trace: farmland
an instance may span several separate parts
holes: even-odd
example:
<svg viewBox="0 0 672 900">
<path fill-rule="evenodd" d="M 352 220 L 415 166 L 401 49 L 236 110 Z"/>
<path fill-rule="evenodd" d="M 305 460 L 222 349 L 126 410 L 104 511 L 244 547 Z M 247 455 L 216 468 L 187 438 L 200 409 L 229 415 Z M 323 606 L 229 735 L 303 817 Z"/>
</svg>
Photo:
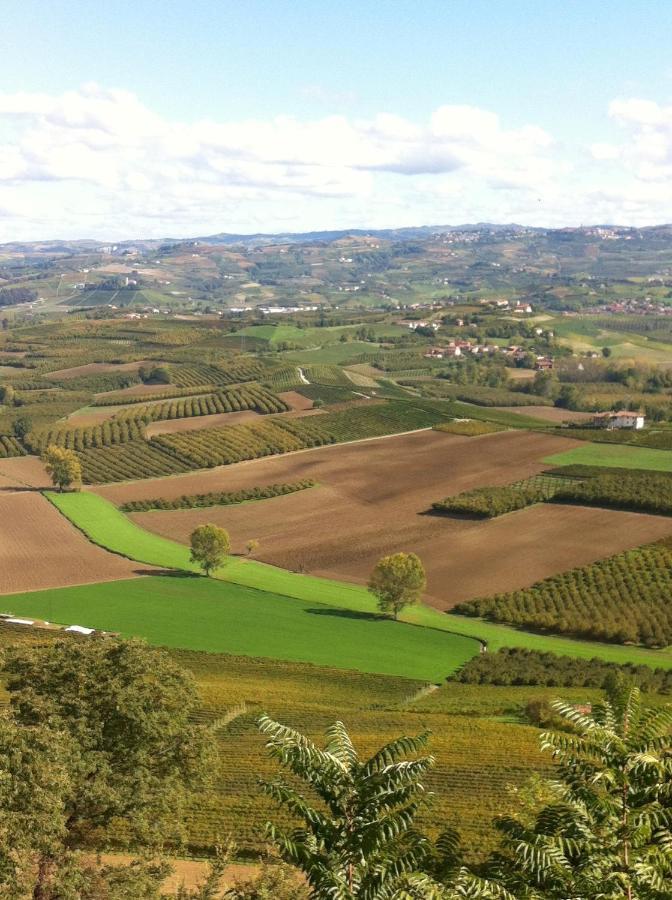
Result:
<svg viewBox="0 0 672 900">
<path fill-rule="evenodd" d="M 299 661 L 434 682 L 441 681 L 479 650 L 475 639 L 392 621 L 365 614 L 356 615 L 312 600 L 302 600 L 239 585 L 193 576 L 160 576 L 85 587 L 14 594 L 4 602 L 8 612 L 66 623 L 79 622 L 99 629 L 118 631 L 124 636 L 140 636 L 157 645 Z"/>
<path fill-rule="evenodd" d="M 0 501 L 0 593 L 7 594 L 16 592 L 37 590 L 51 586 L 72 585 L 128 578 L 148 569 L 92 545 L 38 493 L 3 489 Z"/>
<path fill-rule="evenodd" d="M 545 467 L 540 461 L 550 448 L 565 446 L 565 439 L 520 432 L 503 432 L 473 439 L 430 431 L 340 447 L 327 447 L 294 455 L 251 462 L 173 478 L 95 488 L 98 493 L 117 503 L 218 490 L 233 490 L 309 476 L 319 487 L 259 504 L 208 509 L 206 519 L 229 529 L 235 551 L 242 552 L 247 539 L 259 539 L 258 559 L 286 568 L 363 584 L 378 557 L 401 547 L 419 553 L 428 571 L 428 601 L 443 609 L 463 600 L 488 595 L 501 584 L 513 589 L 576 565 L 594 561 L 601 556 L 670 534 L 672 526 L 657 517 L 576 507 L 536 507 L 516 513 L 513 524 L 510 517 L 486 522 L 463 521 L 426 515 L 435 499 L 493 481 L 506 483 L 538 473 Z M 185 543 L 192 529 L 205 520 L 199 509 L 135 513 L 132 518 L 151 532 Z M 413 481 L 407 484 L 407 458 L 414 458 Z M 485 553 L 488 566 L 477 564 Z"/>
<path fill-rule="evenodd" d="M 243 854 L 260 854 L 269 806 L 256 781 L 274 771 L 254 722 L 262 710 L 314 737 L 338 717 L 366 753 L 396 735 L 430 729 L 438 765 L 426 784 L 437 796 L 420 818 L 433 837 L 446 825 L 460 828 L 470 859 L 479 859 L 495 845 L 491 816 L 521 806 L 512 792 L 547 765 L 538 752 L 538 721 L 527 706 L 561 694 L 574 704 L 593 703 L 611 665 L 657 667 L 655 690 L 668 690 L 672 669 L 671 577 L 672 379 L 668 360 L 672 317 L 584 315 L 575 308 L 631 294 L 669 305 L 669 286 L 615 272 L 620 249 L 593 241 L 586 255 L 544 234 L 507 237 L 382 239 L 374 253 L 366 239 L 240 246 L 143 244 L 129 258 L 97 252 L 58 259 L 59 270 L 88 270 L 87 286 L 60 301 L 56 277 L 38 279 L 51 310 L 11 311 L 0 348 L 0 612 L 111 631 L 161 646 L 195 675 L 202 698 L 199 721 L 224 721 L 213 782 L 191 799 L 186 825 L 186 849 L 207 855 L 232 831 Z M 382 616 L 365 584 L 381 555 L 416 551 L 428 572 L 423 602 L 403 610 L 398 623 Z M 209 579 L 192 563 L 188 545 L 193 528 L 210 521 L 230 531 L 233 551 Z M 36 455 L 53 443 L 74 449 L 83 467 L 84 489 L 55 495 Z M 601 432 L 584 426 L 595 410 L 641 407 L 648 419 L 642 434 Z M 92 287 L 102 277 L 125 274 L 130 265 L 176 288 L 114 291 Z M 20 631 L 0 622 L 0 642 L 49 640 L 51 630 Z M 637 266 L 672 264 L 672 253 L 647 251 L 643 236 Z M 534 315 L 495 306 L 500 297 L 534 303 Z"/>
</svg>

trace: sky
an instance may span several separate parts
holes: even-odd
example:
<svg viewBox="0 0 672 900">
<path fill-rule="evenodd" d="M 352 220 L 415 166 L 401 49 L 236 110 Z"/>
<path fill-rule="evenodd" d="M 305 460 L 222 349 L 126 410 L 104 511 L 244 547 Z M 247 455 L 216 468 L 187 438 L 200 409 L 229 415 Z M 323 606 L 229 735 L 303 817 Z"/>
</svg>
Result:
<svg viewBox="0 0 672 900">
<path fill-rule="evenodd" d="M 90 238 L 105 240 L 239 233 L 458 224 L 484 221 L 556 227 L 604 223 L 646 225 L 672 221 L 672 2 L 668 0 L 428 0 L 341 0 L 336 4 L 304 0 L 141 0 L 92 3 L 82 0 L 3 0 L 0 39 L 0 241 Z"/>
</svg>

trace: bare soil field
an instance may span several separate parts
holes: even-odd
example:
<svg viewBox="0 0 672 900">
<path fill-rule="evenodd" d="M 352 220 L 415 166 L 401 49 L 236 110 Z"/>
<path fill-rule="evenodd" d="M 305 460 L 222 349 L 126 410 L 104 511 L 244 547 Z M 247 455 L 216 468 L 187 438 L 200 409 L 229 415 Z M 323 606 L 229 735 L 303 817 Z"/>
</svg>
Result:
<svg viewBox="0 0 672 900">
<path fill-rule="evenodd" d="M 19 592 L 129 578 L 147 571 L 148 567 L 126 560 L 93 545 L 37 491 L 0 490 L 0 594 Z M 5 602 L 3 608 L 11 612 L 11 602 Z"/>
<path fill-rule="evenodd" d="M 568 410 L 555 407 L 539 406 L 513 406 L 509 407 L 495 407 L 503 411 L 525 415 L 544 420 L 557 424 L 564 422 L 582 422 L 591 419 L 594 414 L 592 413 Z"/>
<path fill-rule="evenodd" d="M 65 379 L 96 374 L 107 373 L 125 372 L 136 371 L 141 365 L 149 363 L 145 360 L 131 362 L 122 364 L 104 363 L 92 363 L 63 369 L 45 373 L 47 377 L 61 379 Z"/>
<path fill-rule="evenodd" d="M 131 397 L 155 394 L 165 394 L 176 386 L 169 384 L 158 384 L 150 385 L 141 383 L 126 388 L 110 391 L 97 393 L 95 396 L 103 398 L 112 394 L 121 398 L 126 397 Z M 203 393 L 208 393 L 205 389 Z"/>
<path fill-rule="evenodd" d="M 233 490 L 279 482 L 312 478 L 324 486 L 333 486 L 344 497 L 374 505 L 387 500 L 411 496 L 410 506 L 428 509 L 432 501 L 460 491 L 487 484 L 504 484 L 539 472 L 548 467 L 540 461 L 545 456 L 582 445 L 572 439 L 522 431 L 510 431 L 473 438 L 425 430 L 408 434 L 334 445 L 277 456 L 258 459 L 177 476 L 98 486 L 91 489 L 118 504 L 134 499 L 161 497 L 173 498 L 181 495 L 219 490 Z"/>
<path fill-rule="evenodd" d="M 152 437 L 161 434 L 173 433 L 198 430 L 211 427 L 235 424 L 260 418 L 260 414 L 252 410 L 239 411 L 241 412 L 224 413 L 201 416 L 196 416 L 180 419 L 152 422 L 146 428 L 146 437 Z"/>
<path fill-rule="evenodd" d="M 64 418 L 61 422 L 73 428 L 79 428 L 99 425 L 106 421 L 111 420 L 119 411 L 121 407 L 86 407 L 72 413 L 68 416 Z"/>
<path fill-rule="evenodd" d="M 313 400 L 302 395 L 295 391 L 284 391 L 286 392 L 281 392 L 277 395 L 293 410 L 309 410 L 313 408 Z"/>
<path fill-rule="evenodd" d="M 234 506 L 134 514 L 133 519 L 148 530 L 186 543 L 195 526 L 211 521 L 230 530 L 234 552 L 243 552 L 247 539 L 260 540 L 257 558 L 284 568 L 364 583 L 379 556 L 400 550 L 418 552 L 428 571 L 428 600 L 443 609 L 469 598 L 522 587 L 547 576 L 671 534 L 672 523 L 662 517 L 579 507 L 540 505 L 486 522 L 430 515 L 431 501 L 481 485 L 504 484 L 538 472 L 546 466 L 539 461 L 556 448 L 567 448 L 570 439 L 519 431 L 467 438 L 428 431 L 391 438 L 330 447 L 242 463 L 195 474 L 95 488 L 97 492 L 117 503 L 127 500 L 242 488 L 312 477 L 319 487 L 270 500 Z"/>
<path fill-rule="evenodd" d="M 26 456 L 16 458 L 0 459 L 0 500 L 3 492 L 9 489 L 38 488 L 50 487 L 51 483 L 44 466 L 37 456 Z"/>
</svg>

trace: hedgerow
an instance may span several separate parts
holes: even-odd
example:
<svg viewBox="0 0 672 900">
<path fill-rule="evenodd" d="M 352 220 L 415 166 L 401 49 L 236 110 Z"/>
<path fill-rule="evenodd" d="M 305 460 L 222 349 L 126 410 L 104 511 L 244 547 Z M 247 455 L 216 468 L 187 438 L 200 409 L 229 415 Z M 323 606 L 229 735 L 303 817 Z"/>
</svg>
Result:
<svg viewBox="0 0 672 900">
<path fill-rule="evenodd" d="M 139 512 L 153 510 L 172 510 L 208 507 L 220 505 L 233 505 L 249 501 L 261 500 L 289 494 L 316 486 L 312 479 L 306 479 L 298 482 L 273 484 L 263 487 L 256 487 L 230 492 L 212 492 L 201 494 L 183 495 L 173 499 L 162 498 L 146 499 L 126 502 L 119 508 L 125 512 Z"/>
<path fill-rule="evenodd" d="M 446 381 L 435 380 L 410 382 L 408 383 L 416 388 L 426 397 L 446 397 L 487 407 L 500 406 L 553 406 L 553 401 L 543 396 L 515 391 L 499 387 L 491 387 L 479 385 L 468 385 L 458 384 Z"/>
<path fill-rule="evenodd" d="M 457 606 L 454 611 L 469 616 L 480 616 L 489 620 L 549 632 L 608 642 L 643 644 L 650 647 L 666 646 L 672 642 L 672 605 L 669 601 L 672 591 L 672 550 L 662 542 L 635 549 L 553 576 L 524 589 L 465 602 Z"/>
<path fill-rule="evenodd" d="M 562 687 L 584 687 L 604 689 L 616 674 L 629 678 L 643 690 L 661 693 L 672 693 L 672 670 L 627 664 L 621 665 L 596 658 L 585 659 L 514 647 L 501 649 L 495 653 L 484 653 L 470 659 L 451 679 L 466 684 L 509 686 L 526 685 Z"/>
</svg>

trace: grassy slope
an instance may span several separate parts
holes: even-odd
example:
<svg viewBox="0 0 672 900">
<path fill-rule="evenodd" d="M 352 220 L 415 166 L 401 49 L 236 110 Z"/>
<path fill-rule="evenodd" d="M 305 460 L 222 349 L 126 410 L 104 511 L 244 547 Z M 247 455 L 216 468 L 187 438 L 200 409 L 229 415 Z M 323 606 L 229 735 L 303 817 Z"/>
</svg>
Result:
<svg viewBox="0 0 672 900">
<path fill-rule="evenodd" d="M 444 614 L 430 607 L 422 605 L 405 610 L 402 616 L 405 622 L 485 640 L 492 651 L 504 646 L 518 646 L 583 658 L 599 657 L 606 660 L 623 663 L 627 662 L 672 668 L 672 653 L 635 647 L 612 645 L 530 633 L 478 619 Z M 140 562 L 193 571 L 188 549 L 182 545 L 148 533 L 130 521 L 112 504 L 97 495 L 84 492 L 77 494 L 47 494 L 50 500 L 95 543 Z M 218 574 L 220 579 L 243 586 L 305 601 L 358 612 L 371 612 L 376 608 L 372 596 L 361 586 L 294 573 L 258 562 L 231 558 Z"/>
<path fill-rule="evenodd" d="M 473 656 L 478 644 L 474 639 L 371 617 L 356 616 L 313 601 L 301 601 L 272 593 L 195 576 L 166 575 L 92 585 L 19 594 L 6 598 L 5 607 L 14 614 L 31 616 L 64 623 L 79 623 L 128 636 L 138 636 L 163 646 L 299 661 L 434 682 L 439 682 Z"/>
<path fill-rule="evenodd" d="M 547 457 L 543 462 L 558 466 L 575 464 L 672 472 L 672 452 L 620 444 L 585 443 L 585 445 Z"/>
</svg>

